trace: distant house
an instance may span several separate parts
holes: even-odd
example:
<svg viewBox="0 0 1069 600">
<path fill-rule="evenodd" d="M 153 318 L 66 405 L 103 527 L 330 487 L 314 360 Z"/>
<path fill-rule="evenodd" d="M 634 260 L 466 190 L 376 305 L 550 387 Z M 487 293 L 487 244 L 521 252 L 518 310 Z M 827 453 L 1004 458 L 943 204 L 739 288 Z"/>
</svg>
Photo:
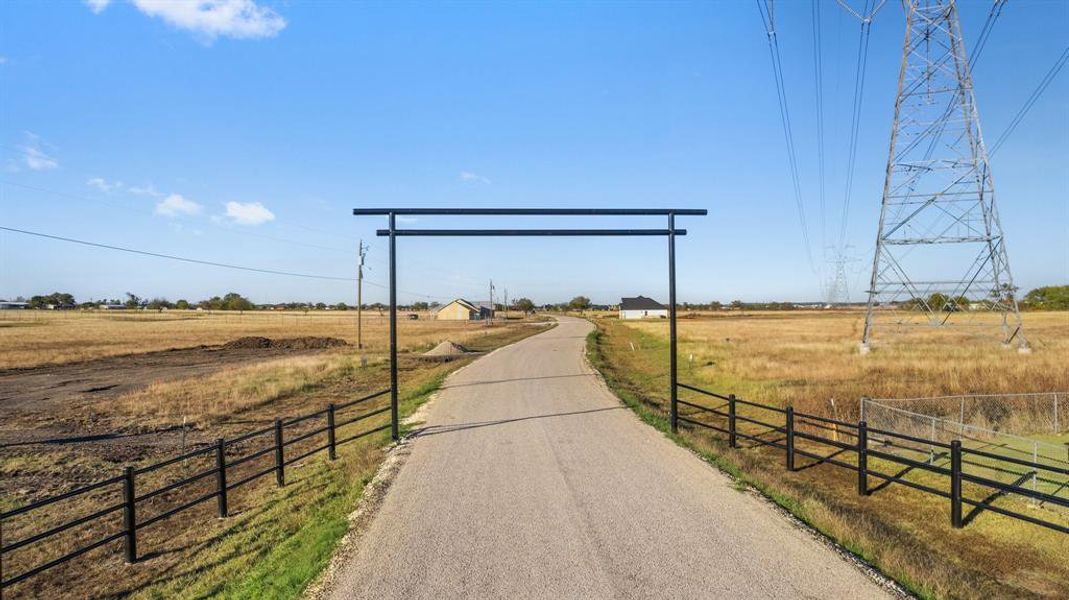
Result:
<svg viewBox="0 0 1069 600">
<path fill-rule="evenodd" d="M 650 298 L 641 296 L 621 299 L 619 314 L 620 319 L 668 318 L 668 308 L 662 304 Z"/>
<path fill-rule="evenodd" d="M 99 304 L 98 307 L 99 310 L 126 310 L 127 306 L 120 304 Z"/>
<path fill-rule="evenodd" d="M 0 301 L 0 310 L 22 310 L 30 308 L 30 304 L 25 302 Z"/>
<path fill-rule="evenodd" d="M 489 303 L 475 303 L 459 298 L 439 308 L 435 316 L 439 320 L 484 320 L 492 318 L 494 312 Z"/>
</svg>

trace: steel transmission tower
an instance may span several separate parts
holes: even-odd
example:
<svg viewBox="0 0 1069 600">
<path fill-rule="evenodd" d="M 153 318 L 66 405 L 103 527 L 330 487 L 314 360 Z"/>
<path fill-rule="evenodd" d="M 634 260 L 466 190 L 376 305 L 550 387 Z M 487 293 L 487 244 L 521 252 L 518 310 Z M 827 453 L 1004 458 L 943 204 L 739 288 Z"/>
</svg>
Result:
<svg viewBox="0 0 1069 600">
<path fill-rule="evenodd" d="M 837 305 L 841 306 L 849 304 L 850 298 L 847 268 L 848 264 L 859 259 L 845 255 L 845 251 L 852 246 L 846 246 L 843 250 L 838 252 L 831 258 L 826 261 L 834 265 L 834 274 L 828 281 L 826 291 L 826 303 L 833 306 Z"/>
<path fill-rule="evenodd" d="M 861 351 L 867 352 L 873 331 L 911 326 L 970 326 L 1000 330 L 1003 344 L 1027 349 L 994 196 L 994 187 L 980 126 L 969 65 L 964 46 L 955 0 L 904 0 L 907 23 L 881 211 Z"/>
</svg>

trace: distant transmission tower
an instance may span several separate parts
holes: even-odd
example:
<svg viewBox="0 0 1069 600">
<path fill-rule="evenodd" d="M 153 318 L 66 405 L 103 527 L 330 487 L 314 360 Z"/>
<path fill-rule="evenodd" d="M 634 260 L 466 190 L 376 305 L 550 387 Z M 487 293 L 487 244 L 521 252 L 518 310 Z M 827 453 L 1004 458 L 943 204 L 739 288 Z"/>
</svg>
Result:
<svg viewBox="0 0 1069 600">
<path fill-rule="evenodd" d="M 857 261 L 859 259 L 846 255 L 844 251 L 852 246 L 846 246 L 843 251 L 835 252 L 837 253 L 826 261 L 830 263 L 834 266 L 834 274 L 829 278 L 826 290 L 826 303 L 830 305 L 837 305 L 841 306 L 849 304 L 850 300 L 848 271 L 847 267 L 849 263 Z"/>
<path fill-rule="evenodd" d="M 883 197 L 861 349 L 867 352 L 873 331 L 885 327 L 966 325 L 999 329 L 1005 346 L 1016 343 L 1023 352 L 1027 350 L 1002 230 L 995 205 L 994 187 L 983 138 L 955 0 L 904 0 L 907 23 Z"/>
</svg>

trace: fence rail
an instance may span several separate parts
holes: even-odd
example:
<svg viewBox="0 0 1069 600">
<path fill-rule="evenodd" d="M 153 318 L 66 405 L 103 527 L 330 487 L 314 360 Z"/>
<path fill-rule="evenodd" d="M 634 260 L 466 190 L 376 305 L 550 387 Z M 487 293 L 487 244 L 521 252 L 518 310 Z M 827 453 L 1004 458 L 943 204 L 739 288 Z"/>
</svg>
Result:
<svg viewBox="0 0 1069 600">
<path fill-rule="evenodd" d="M 962 528 L 985 510 L 1069 534 L 1068 526 L 993 504 L 996 499 L 1010 495 L 1048 506 L 1069 507 L 1069 498 L 1019 485 L 1025 480 L 1039 477 L 1059 484 L 1056 490 L 1069 490 L 1069 468 L 1060 465 L 1038 464 L 1010 456 L 963 447 L 960 438 L 947 443 L 917 437 L 889 430 L 870 428 L 864 420 L 854 423 L 798 412 L 791 407 L 781 408 L 741 399 L 732 394 L 724 395 L 681 383 L 679 387 L 720 401 L 718 406 L 712 407 L 680 399 L 679 404 L 695 411 L 679 417 L 679 422 L 725 434 L 729 447 L 740 448 L 739 439 L 748 440 L 755 447 L 770 447 L 783 451 L 786 470 L 796 471 L 798 457 L 810 459 L 817 464 L 828 464 L 857 473 L 857 494 L 866 496 L 887 485 L 898 484 L 949 500 L 950 525 Z M 918 443 L 934 446 L 951 460 L 948 467 L 936 465 L 933 460 L 917 460 L 891 452 L 896 448 L 917 451 L 910 445 Z M 1019 476 L 1013 483 L 1006 483 L 964 471 L 966 466 L 976 470 L 990 470 Z M 907 479 L 907 473 L 917 470 L 945 480 L 942 487 Z M 869 465 L 870 457 L 905 467 L 901 472 L 894 474 L 880 472 Z M 990 490 L 986 498 L 978 500 L 964 496 L 963 487 L 967 482 L 976 490 Z M 740 415 L 737 410 L 743 406 L 763 411 L 761 418 Z M 761 431 L 740 431 L 739 423 L 755 424 Z M 722 419 L 718 424 L 700 420 L 701 415 Z M 884 482 L 873 488 L 868 481 L 871 476 Z M 853 453 L 855 461 L 839 457 L 843 452 Z M 798 448 L 799 439 L 811 443 L 810 447 Z M 963 506 L 974 508 L 968 515 L 963 514 Z M 777 419 L 782 414 L 782 424 L 766 421 Z M 1021 473 L 1017 467 L 1027 467 L 1031 472 Z M 832 449 L 826 455 L 819 448 Z"/>
<path fill-rule="evenodd" d="M 139 559 L 138 532 L 187 510 L 214 499 L 218 516 L 227 517 L 229 513 L 229 493 L 239 487 L 274 473 L 278 487 L 285 486 L 285 467 L 325 450 L 330 460 L 336 459 L 336 447 L 389 428 L 390 424 L 375 427 L 338 439 L 339 430 L 385 413 L 389 407 L 370 410 L 338 420 L 339 412 L 363 409 L 362 404 L 388 394 L 391 390 L 387 389 L 341 404 L 331 404 L 325 409 L 285 420 L 276 418 L 272 426 L 243 434 L 229 440 L 219 439 L 210 445 L 139 468 L 124 467 L 122 474 L 0 513 L 0 594 L 5 589 L 108 544 L 121 540 L 125 561 L 132 564 Z M 123 500 L 9 542 L 2 535 L 4 522 L 21 515 L 28 515 L 62 501 L 85 497 L 93 493 L 119 492 Z M 15 574 L 7 574 L 8 555 L 47 542 L 56 536 L 81 526 L 91 525 L 120 511 L 122 515 L 121 529 L 106 534 L 58 556 L 30 566 Z M 202 457 L 214 457 L 214 466 L 146 491 L 138 491 L 138 480 L 140 476 Z M 214 484 L 210 492 L 182 499 L 182 503 L 149 516 L 141 515 L 148 502 L 213 477 Z M 228 476 L 239 466 L 270 454 L 274 455 L 273 465 L 228 483 Z M 286 456 L 287 449 L 317 436 L 325 436 L 324 443 L 292 456 Z M 287 438 L 285 428 L 322 418 L 326 424 Z M 270 445 L 250 449 L 238 447 L 273 433 Z M 228 456 L 228 451 L 241 453 L 235 456 Z"/>
</svg>

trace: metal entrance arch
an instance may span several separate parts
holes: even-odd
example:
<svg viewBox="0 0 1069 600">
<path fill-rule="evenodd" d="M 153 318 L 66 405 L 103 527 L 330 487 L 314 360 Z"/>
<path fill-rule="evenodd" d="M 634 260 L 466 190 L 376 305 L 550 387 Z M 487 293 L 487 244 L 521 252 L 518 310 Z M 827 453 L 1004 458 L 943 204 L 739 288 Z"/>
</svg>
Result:
<svg viewBox="0 0 1069 600">
<path fill-rule="evenodd" d="M 562 209 L 528 208 L 357 208 L 352 211 L 355 216 L 379 215 L 388 217 L 388 229 L 377 229 L 376 236 L 389 237 L 389 271 L 390 391 L 391 436 L 395 440 L 399 439 L 397 345 L 396 258 L 396 238 L 400 236 L 465 237 L 569 236 L 574 237 L 633 236 L 664 236 L 668 238 L 670 390 L 670 425 L 673 432 L 678 430 L 677 386 L 677 330 L 676 307 L 675 240 L 676 235 L 686 235 L 686 229 L 675 229 L 675 216 L 707 216 L 707 209 Z M 411 216 L 667 216 L 667 229 L 396 229 L 397 215 Z"/>
</svg>

